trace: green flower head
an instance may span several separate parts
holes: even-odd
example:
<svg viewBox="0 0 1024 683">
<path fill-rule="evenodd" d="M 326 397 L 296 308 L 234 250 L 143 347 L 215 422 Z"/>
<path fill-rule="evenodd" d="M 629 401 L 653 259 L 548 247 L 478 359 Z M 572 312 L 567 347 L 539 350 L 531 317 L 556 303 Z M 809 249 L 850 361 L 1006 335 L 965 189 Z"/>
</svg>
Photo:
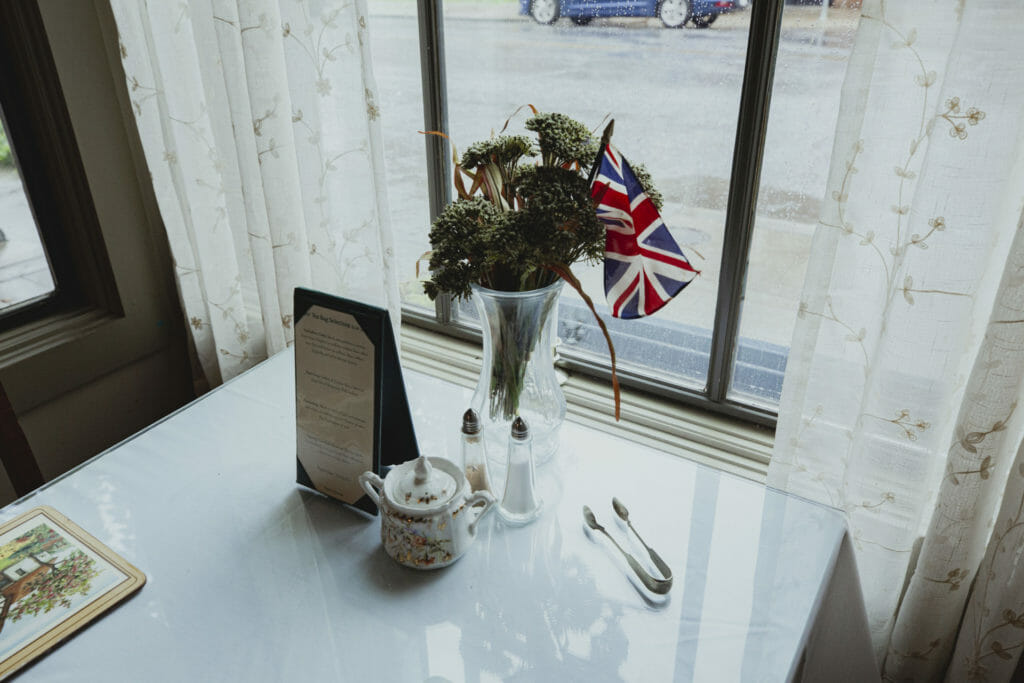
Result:
<svg viewBox="0 0 1024 683">
<path fill-rule="evenodd" d="M 474 143 L 462 154 L 461 164 L 464 168 L 473 169 L 491 163 L 502 165 L 518 162 L 520 158 L 534 156 L 531 140 L 524 136 L 500 136 L 491 139 Z"/>
<path fill-rule="evenodd" d="M 541 155 L 544 165 L 562 165 L 577 162 L 588 171 L 597 153 L 599 141 L 593 139 L 587 127 L 581 123 L 563 114 L 557 113 L 538 113 L 525 122 L 526 128 L 537 133 Z"/>
</svg>

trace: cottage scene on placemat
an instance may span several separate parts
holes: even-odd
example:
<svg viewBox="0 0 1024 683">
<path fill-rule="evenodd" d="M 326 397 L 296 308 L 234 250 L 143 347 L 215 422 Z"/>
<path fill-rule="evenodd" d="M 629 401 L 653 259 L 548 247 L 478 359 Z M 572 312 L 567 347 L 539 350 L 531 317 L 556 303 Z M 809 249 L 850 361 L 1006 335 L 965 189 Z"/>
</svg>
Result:
<svg viewBox="0 0 1024 683">
<path fill-rule="evenodd" d="M 3 602 L 0 612 L 0 660 L 4 660 L 60 623 L 68 620 L 128 577 L 75 538 L 65 534 L 43 517 L 36 517 L 3 534 L 0 538 L 0 596 Z"/>
</svg>

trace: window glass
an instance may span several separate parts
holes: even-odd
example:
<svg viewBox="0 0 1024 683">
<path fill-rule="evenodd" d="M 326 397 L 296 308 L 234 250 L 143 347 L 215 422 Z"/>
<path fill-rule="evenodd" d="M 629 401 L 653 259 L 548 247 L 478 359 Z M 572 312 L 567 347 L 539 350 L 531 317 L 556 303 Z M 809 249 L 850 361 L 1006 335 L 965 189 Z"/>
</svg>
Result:
<svg viewBox="0 0 1024 683">
<path fill-rule="evenodd" d="M 473 142 L 492 136 L 523 104 L 565 113 L 599 131 L 608 116 L 616 118 L 614 144 L 633 164 L 644 163 L 664 197 L 663 220 L 694 266 L 703 272 L 678 297 L 653 316 L 628 322 L 611 318 L 604 298 L 602 266 L 573 266 L 612 332 L 621 369 L 667 383 L 703 390 L 707 375 L 733 152 L 750 17 L 749 2 L 691 1 L 690 17 L 682 30 L 664 27 L 681 19 L 670 4 L 660 17 L 656 0 L 445 0 L 443 7 L 449 132 L 460 152 Z M 823 6 L 810 1 L 785 5 L 750 258 L 729 399 L 771 410 L 777 407 L 811 239 L 823 198 L 843 78 L 860 13 L 857 0 Z M 434 309 L 422 291 L 422 257 L 429 251 L 429 218 L 421 84 L 417 4 L 408 0 L 367 0 L 371 17 L 375 76 L 379 85 L 389 193 L 404 303 Z M 566 287 L 560 309 L 561 353 L 607 363 L 607 351 L 602 335 L 579 297 Z M 471 322 L 477 317 L 473 303 L 457 302 L 457 318 Z M 520 133 L 529 114 L 524 108 L 510 121 L 510 132 Z"/>
<path fill-rule="evenodd" d="M 784 9 L 755 221 L 730 397 L 736 400 L 775 408 L 779 400 L 786 362 L 799 304 L 812 235 L 816 227 L 824 195 L 839 108 L 841 88 L 860 15 L 859 3 L 843 2 L 834 7 L 787 5 Z"/>
<path fill-rule="evenodd" d="M 434 305 L 426 296 L 417 277 L 417 263 L 429 249 L 429 201 L 427 179 L 426 149 L 423 134 L 424 120 L 420 65 L 417 3 L 412 0 L 368 0 L 373 68 L 378 87 L 381 131 L 383 140 L 390 216 L 395 239 L 402 304 L 423 307 L 433 311 Z"/>
<path fill-rule="evenodd" d="M 607 116 L 615 119 L 614 145 L 634 165 L 642 162 L 665 198 L 661 216 L 686 255 L 701 273 L 679 296 L 651 318 L 629 321 L 610 319 L 604 294 L 602 266 L 573 266 L 612 331 L 621 368 L 701 389 L 706 378 L 732 157 L 749 22 L 747 10 L 718 14 L 713 0 L 692 4 L 708 14 L 694 16 L 683 29 L 667 28 L 657 15 L 657 2 L 563 2 L 561 17 L 551 17 L 553 2 L 449 0 L 443 4 L 450 131 L 460 149 L 499 130 L 516 109 L 529 103 L 541 110 L 562 112 L 590 126 L 598 136 Z M 566 286 L 560 306 L 562 353 L 577 352 L 607 363 L 607 348 L 595 321 L 578 296 Z M 509 127 L 521 133 L 529 111 L 522 110 Z M 664 11 L 665 20 L 674 23 L 686 18 Z"/>
<path fill-rule="evenodd" d="M 15 161 L 10 142 L 0 120 L 0 316 L 27 305 L 38 301 L 55 292 L 54 278 Z"/>
</svg>

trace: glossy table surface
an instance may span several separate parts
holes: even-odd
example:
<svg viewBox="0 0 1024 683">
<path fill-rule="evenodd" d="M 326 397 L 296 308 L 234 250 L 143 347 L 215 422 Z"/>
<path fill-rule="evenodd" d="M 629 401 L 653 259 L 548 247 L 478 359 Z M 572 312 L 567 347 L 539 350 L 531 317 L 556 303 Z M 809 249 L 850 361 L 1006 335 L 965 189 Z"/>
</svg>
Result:
<svg viewBox="0 0 1024 683">
<path fill-rule="evenodd" d="M 24 672 L 25 680 L 219 681 L 364 680 L 408 681 L 585 680 L 786 680 L 800 677 L 804 658 L 829 663 L 853 681 L 872 668 L 856 575 L 847 547 L 845 520 L 837 511 L 566 421 L 558 456 L 537 471 L 545 511 L 533 525 L 509 528 L 491 513 L 466 555 L 445 570 L 417 571 L 394 564 L 380 546 L 379 518 L 370 518 L 295 484 L 294 366 L 291 353 L 280 354 L 108 452 L 0 511 L 1 522 L 37 505 L 53 505 L 149 576 L 141 591 Z M 447 456 L 457 450 L 459 417 L 468 403 L 468 390 L 409 371 L 405 376 L 422 453 Z M 609 541 L 585 529 L 580 510 L 585 503 L 626 549 L 641 557 L 642 550 L 611 511 L 613 495 L 628 505 L 635 527 L 673 569 L 676 584 L 666 597 L 645 592 Z M 816 628 L 832 638 L 815 639 Z"/>
</svg>

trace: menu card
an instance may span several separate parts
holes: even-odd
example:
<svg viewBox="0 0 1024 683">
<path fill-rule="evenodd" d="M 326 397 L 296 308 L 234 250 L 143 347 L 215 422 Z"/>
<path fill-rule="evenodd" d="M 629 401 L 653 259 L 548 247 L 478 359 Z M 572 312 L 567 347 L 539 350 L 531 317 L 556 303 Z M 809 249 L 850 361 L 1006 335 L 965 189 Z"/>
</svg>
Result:
<svg viewBox="0 0 1024 683">
<path fill-rule="evenodd" d="M 364 471 L 373 471 L 383 476 L 385 467 L 418 457 L 418 449 L 397 354 L 393 330 L 386 310 L 298 287 L 295 291 L 295 346 L 297 445 L 297 482 L 376 515 L 376 507 L 360 487 L 357 479 Z"/>
</svg>

